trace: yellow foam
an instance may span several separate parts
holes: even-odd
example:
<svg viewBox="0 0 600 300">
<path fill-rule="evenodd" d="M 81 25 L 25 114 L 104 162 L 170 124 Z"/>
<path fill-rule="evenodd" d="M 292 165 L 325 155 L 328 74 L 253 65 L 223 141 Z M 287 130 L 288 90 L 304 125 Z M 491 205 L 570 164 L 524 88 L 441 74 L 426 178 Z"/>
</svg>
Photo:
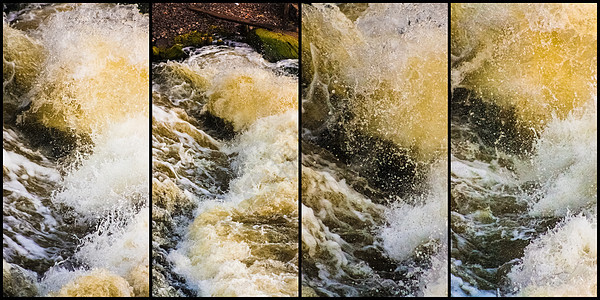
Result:
<svg viewBox="0 0 600 300">
<path fill-rule="evenodd" d="M 370 36 L 364 33 L 336 7 L 316 4 L 311 6 L 303 5 L 302 40 L 302 67 L 303 77 L 310 85 L 304 98 L 307 102 L 320 108 L 313 111 L 309 106 L 305 113 L 307 122 L 328 117 L 322 112 L 340 105 L 334 101 L 349 100 L 349 107 L 355 117 L 345 126 L 349 129 L 353 127 L 365 133 L 391 141 L 402 147 L 414 150 L 416 158 L 426 161 L 446 152 L 447 140 L 447 34 L 441 28 L 422 26 L 402 35 L 397 32 L 382 31 Z M 386 7 L 373 6 L 380 13 L 385 14 Z"/>
<path fill-rule="evenodd" d="M 150 297 L 150 289 L 149 284 L 150 280 L 149 267 L 147 264 L 141 264 L 134 268 L 130 271 L 127 277 L 128 282 L 129 282 L 133 289 L 134 295 L 137 297 Z"/>
<path fill-rule="evenodd" d="M 44 61 L 44 48 L 40 43 L 19 30 L 11 28 L 8 24 L 3 23 L 3 85 L 5 92 L 8 90 L 12 92 L 24 93 L 30 89 L 40 70 L 42 62 Z"/>
<path fill-rule="evenodd" d="M 422 159 L 429 159 L 446 153 L 448 129 L 447 124 L 447 55 L 445 51 L 426 51 L 422 49 L 436 49 L 445 44 L 447 39 L 446 35 L 438 32 L 434 32 L 418 46 L 413 44 L 405 54 L 409 56 L 406 64 L 387 75 L 389 79 L 383 79 L 372 86 L 372 90 L 356 98 L 357 103 L 355 111 L 362 119 L 366 120 L 366 129 L 370 134 L 382 137 L 404 147 L 417 149 L 417 156 Z"/>
<path fill-rule="evenodd" d="M 46 126 L 65 131 L 90 134 L 102 132 L 107 126 L 141 114 L 147 116 L 148 112 L 149 78 L 148 51 L 141 51 L 148 48 L 148 27 L 143 25 L 143 16 L 123 16 L 130 10 L 120 7 L 100 9 L 93 5 L 81 5 L 70 11 L 57 13 L 51 16 L 46 24 L 39 29 L 41 42 L 47 50 L 47 60 L 32 92 L 32 105 L 28 117 L 36 120 Z M 124 18 L 138 18 L 134 20 L 124 20 Z M 98 22 L 97 18 L 102 18 L 104 22 Z"/>
<path fill-rule="evenodd" d="M 291 110 L 283 114 L 264 118 L 257 121 L 238 138 L 238 143 L 233 150 L 238 153 L 236 160 L 240 165 L 242 175 L 232 181 L 225 202 L 205 204 L 189 229 L 188 240 L 185 247 L 186 261 L 178 265 L 183 268 L 188 268 L 192 278 L 203 281 L 210 281 L 202 292 L 214 296 L 298 296 L 297 222 L 298 218 L 297 137 L 297 111 Z"/>
<path fill-rule="evenodd" d="M 270 71 L 262 69 L 252 68 L 250 69 L 238 69 L 227 73 L 215 79 L 208 91 L 209 99 L 207 105 L 208 110 L 214 115 L 232 122 L 234 129 L 238 131 L 246 128 L 256 120 L 263 117 L 280 114 L 291 109 L 297 109 L 298 103 L 298 97 L 297 80 L 289 77 L 277 76 Z"/>
<path fill-rule="evenodd" d="M 56 296 L 61 297 L 129 297 L 133 296 L 133 289 L 125 279 L 117 275 L 111 273 L 105 269 L 97 269 L 86 275 L 80 276 L 62 287 Z"/>
<path fill-rule="evenodd" d="M 569 111 L 586 103 L 596 91 L 597 63 L 597 4 L 452 4 L 451 28 L 452 54 L 461 61 L 452 71 L 464 73 L 457 82 L 453 82 L 453 86 L 462 86 L 474 91 L 485 100 L 493 101 L 505 107 L 514 108 L 518 118 L 537 129 L 541 128 L 554 113 L 563 119 Z"/>
</svg>

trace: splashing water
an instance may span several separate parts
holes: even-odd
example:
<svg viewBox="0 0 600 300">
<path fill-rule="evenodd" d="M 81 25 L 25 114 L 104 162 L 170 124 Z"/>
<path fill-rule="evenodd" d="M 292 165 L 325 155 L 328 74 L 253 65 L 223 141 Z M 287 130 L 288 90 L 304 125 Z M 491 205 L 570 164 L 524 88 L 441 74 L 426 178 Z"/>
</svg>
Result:
<svg viewBox="0 0 600 300">
<path fill-rule="evenodd" d="M 444 157 L 447 150 L 447 4 L 372 4 L 350 5 L 313 4 L 302 6 L 302 67 L 303 77 L 302 121 L 303 125 L 302 166 L 302 273 L 303 295 L 338 296 L 447 296 L 447 162 Z"/>
<path fill-rule="evenodd" d="M 12 15 L 11 19 L 24 21 L 14 28 L 3 19 L 3 68 L 4 72 L 3 95 L 4 132 L 4 240 L 3 255 L 8 262 L 35 271 L 40 295 L 84 296 L 117 295 L 113 293 L 104 294 L 106 286 L 114 285 L 121 295 L 149 296 L 149 278 L 148 163 L 149 159 L 148 110 L 148 42 L 149 20 L 132 5 L 89 4 L 71 5 L 31 5 Z"/>
<path fill-rule="evenodd" d="M 452 153 L 451 173 L 452 213 L 452 295 L 553 296 L 595 296 L 597 283 L 597 166 L 597 44 L 597 4 L 452 4 L 452 82 L 453 92 L 451 121 Z"/>
<path fill-rule="evenodd" d="M 153 133 L 153 194 L 153 221 L 157 224 L 153 230 L 160 232 L 152 239 L 157 242 L 154 271 L 163 275 L 152 295 L 252 296 L 298 296 L 298 125 L 297 114 L 298 92 L 296 75 L 287 73 L 286 69 L 297 69 L 297 60 L 286 60 L 270 64 L 247 45 L 233 42 L 231 46 L 210 46 L 188 49 L 190 57 L 181 62 L 156 63 L 153 67 L 154 76 Z"/>
</svg>

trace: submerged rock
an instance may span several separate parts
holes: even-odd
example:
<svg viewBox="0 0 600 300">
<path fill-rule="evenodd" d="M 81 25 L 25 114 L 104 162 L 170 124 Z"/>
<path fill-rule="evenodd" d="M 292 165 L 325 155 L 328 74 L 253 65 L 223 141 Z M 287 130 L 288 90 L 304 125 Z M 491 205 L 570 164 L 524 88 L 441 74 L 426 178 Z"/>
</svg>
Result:
<svg viewBox="0 0 600 300">
<path fill-rule="evenodd" d="M 34 279 L 23 269 L 19 266 L 8 263 L 3 259 L 3 297 L 33 297 L 38 295 L 38 289 Z"/>
</svg>

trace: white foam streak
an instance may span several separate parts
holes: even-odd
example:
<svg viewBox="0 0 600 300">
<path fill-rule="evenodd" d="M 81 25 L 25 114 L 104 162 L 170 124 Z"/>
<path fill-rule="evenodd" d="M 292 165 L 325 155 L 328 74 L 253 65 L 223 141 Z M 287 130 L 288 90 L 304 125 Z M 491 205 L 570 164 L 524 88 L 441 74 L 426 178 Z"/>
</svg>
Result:
<svg viewBox="0 0 600 300">
<path fill-rule="evenodd" d="M 191 227 L 186 239 L 178 250 L 171 253 L 170 258 L 175 264 L 175 271 L 188 277 L 193 286 L 198 286 L 201 295 L 222 296 L 297 296 L 297 266 L 293 263 L 298 258 L 287 261 L 272 253 L 264 253 L 260 250 L 271 244 L 281 251 L 288 251 L 294 248 L 291 242 L 270 240 L 267 236 L 274 233 L 255 231 L 259 228 L 270 229 L 269 220 L 280 218 L 292 220 L 298 215 L 297 198 L 297 111 L 291 110 L 286 113 L 257 120 L 249 129 L 241 134 L 226 151 L 238 154 L 233 164 L 239 176 L 230 183 L 230 192 L 224 196 L 224 202 L 203 202 L 198 210 L 198 215 Z M 248 223 L 253 224 L 252 229 L 247 229 Z M 253 221 L 257 217 L 261 222 Z"/>
<path fill-rule="evenodd" d="M 63 188 L 53 197 L 53 201 L 63 203 L 72 207 L 80 214 L 91 217 L 100 217 L 99 213 L 124 208 L 131 208 L 133 204 L 148 202 L 149 186 L 148 176 L 149 172 L 149 137 L 147 117 L 137 117 L 124 122 L 112 125 L 105 134 L 98 138 L 92 154 L 81 159 L 81 166 L 77 167 L 65 176 L 62 184 Z"/>
<path fill-rule="evenodd" d="M 514 267 L 508 276 L 519 296 L 596 296 L 597 279 L 597 216 L 587 217 L 580 215 L 575 217 L 568 217 L 554 228 L 534 241 L 526 248 L 522 263 Z"/>
<path fill-rule="evenodd" d="M 527 165 L 521 169 L 524 180 L 538 180 L 543 184 L 539 192 L 539 200 L 531 199 L 531 215 L 546 215 L 565 216 L 569 213 L 578 213 L 585 209 L 593 209 L 597 202 L 597 113 L 594 103 L 589 102 L 585 107 L 572 111 L 566 119 L 555 118 L 549 123 L 541 134 L 536 144 L 536 152 L 531 162 L 533 169 Z"/>
</svg>

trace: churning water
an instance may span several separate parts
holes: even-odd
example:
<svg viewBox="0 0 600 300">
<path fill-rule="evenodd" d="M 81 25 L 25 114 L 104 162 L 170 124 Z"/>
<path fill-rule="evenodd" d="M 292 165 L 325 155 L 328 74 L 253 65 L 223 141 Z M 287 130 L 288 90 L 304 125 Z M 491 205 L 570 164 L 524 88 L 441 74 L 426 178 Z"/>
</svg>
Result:
<svg viewBox="0 0 600 300">
<path fill-rule="evenodd" d="M 302 277 L 303 295 L 341 296 L 447 296 L 447 141 L 447 74 L 448 8 L 446 4 L 314 4 L 302 6 L 302 233 Z"/>
<path fill-rule="evenodd" d="M 12 6 L 3 19 L 3 275 L 21 273 L 32 281 L 36 296 L 283 296 L 461 296 L 597 296 L 597 4 L 452 4 L 450 20 L 447 4 L 316 4 L 302 6 L 302 67 L 296 59 L 269 63 L 243 42 L 186 49 L 185 60 L 152 63 L 149 83 L 149 19 L 133 5 L 97 4 L 32 4 Z M 450 175 L 448 171 L 448 117 L 450 122 Z M 298 107 L 298 75 L 303 96 Z M 152 213 L 149 205 L 150 173 L 152 185 Z M 448 236 L 448 199 L 452 225 Z"/>
<path fill-rule="evenodd" d="M 298 296 L 298 99 L 297 60 L 285 60 L 271 64 L 246 44 L 232 42 L 226 45 L 186 49 L 190 56 L 183 61 L 162 62 L 153 65 L 152 143 L 153 155 L 153 273 L 154 295 L 225 296 Z"/>
<path fill-rule="evenodd" d="M 451 112 L 451 252 L 451 295 L 492 296 L 596 296 L 597 278 L 597 4 L 451 4 L 452 107 Z"/>
<path fill-rule="evenodd" d="M 149 179 L 148 87 L 149 83 L 148 52 L 148 17 L 139 13 L 134 5 L 27 5 L 3 17 L 3 254 L 5 271 L 12 266 L 26 270 L 36 284 L 39 295 L 80 296 L 90 295 L 139 296 L 149 295 Z"/>
</svg>

